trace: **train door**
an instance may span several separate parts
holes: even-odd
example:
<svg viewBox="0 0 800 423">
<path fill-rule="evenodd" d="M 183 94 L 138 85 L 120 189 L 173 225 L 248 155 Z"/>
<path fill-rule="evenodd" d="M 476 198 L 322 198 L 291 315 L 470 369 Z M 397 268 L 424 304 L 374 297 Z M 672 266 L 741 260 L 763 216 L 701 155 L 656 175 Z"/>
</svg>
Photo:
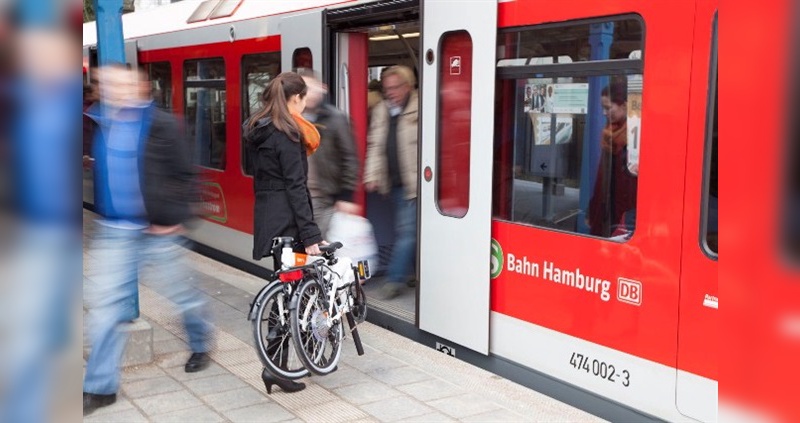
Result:
<svg viewBox="0 0 800 423">
<path fill-rule="evenodd" d="M 676 395 L 676 407 L 683 415 L 702 421 L 717 421 L 717 400 L 719 345 L 718 277 L 717 273 L 718 255 L 717 116 L 717 49 L 716 0 L 700 1 L 697 9 L 689 120 L 689 141 L 687 149 L 687 160 L 684 227 L 681 264 Z"/>
<path fill-rule="evenodd" d="M 322 71 L 322 10 L 316 10 L 305 13 L 286 17 L 280 20 L 281 46 L 281 57 L 282 71 L 291 71 L 301 67 L 318 71 Z"/>
<path fill-rule="evenodd" d="M 394 65 L 406 66 L 416 75 L 419 52 L 419 0 L 396 0 L 391 2 L 374 2 L 328 9 L 325 16 L 329 47 L 325 50 L 330 53 L 329 78 L 329 95 L 333 103 L 349 117 L 363 174 L 367 151 L 368 128 L 371 108 L 382 101 L 381 86 L 382 71 Z M 354 200 L 365 207 L 365 214 L 372 224 L 379 249 L 378 257 L 370 263 L 374 278 L 364 286 L 372 308 L 410 323 L 416 322 L 416 289 L 404 286 L 398 295 L 390 299 L 383 296 L 381 290 L 386 282 L 387 269 L 394 245 L 394 209 L 391 197 L 380 193 L 357 190 Z"/>
<path fill-rule="evenodd" d="M 489 261 L 491 221 L 493 137 L 495 62 L 497 27 L 497 1 L 460 2 L 455 14 L 451 2 L 425 2 L 422 12 L 422 57 L 420 61 L 422 88 L 421 95 L 419 162 L 419 328 L 484 354 L 489 351 L 489 314 L 490 274 Z"/>
</svg>

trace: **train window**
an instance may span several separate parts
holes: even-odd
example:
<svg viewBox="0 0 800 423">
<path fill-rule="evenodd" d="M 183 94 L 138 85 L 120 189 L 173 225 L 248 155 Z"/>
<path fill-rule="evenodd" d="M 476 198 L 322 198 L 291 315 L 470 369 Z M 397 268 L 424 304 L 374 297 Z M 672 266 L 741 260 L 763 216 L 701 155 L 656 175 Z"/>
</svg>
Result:
<svg viewBox="0 0 800 423">
<path fill-rule="evenodd" d="M 637 18 L 619 18 L 553 25 L 501 32 L 499 37 L 496 106 L 496 141 L 493 212 L 495 218 L 626 242 L 633 234 L 636 224 L 643 79 L 643 23 Z"/>
<path fill-rule="evenodd" d="M 718 84 L 717 80 L 718 74 L 717 39 L 716 22 L 711 62 L 712 66 L 712 71 L 710 85 L 712 91 L 710 92 L 708 130 L 706 138 L 707 145 L 705 171 L 705 190 L 702 228 L 703 240 L 703 247 L 713 257 L 717 257 L 718 253 L 718 91 Z"/>
<path fill-rule="evenodd" d="M 261 102 L 260 97 L 269 82 L 280 73 L 281 65 L 280 52 L 248 55 L 242 56 L 242 77 L 243 97 L 245 100 L 242 106 L 243 121 L 247 120 L 251 114 L 261 108 Z M 243 172 L 247 175 L 252 175 L 252 165 L 249 160 L 248 151 L 242 144 L 242 166 Z M 241 137 L 243 143 L 245 137 Z"/>
<path fill-rule="evenodd" d="M 213 58 L 215 59 L 187 60 L 184 64 L 185 110 L 187 135 L 194 143 L 198 156 L 198 163 L 202 166 L 217 169 L 225 169 L 226 123 L 226 109 L 225 66 L 223 58 Z"/>
<path fill-rule="evenodd" d="M 302 68 L 309 69 L 313 69 L 313 55 L 310 48 L 305 47 L 296 49 L 293 53 L 292 60 L 292 69 L 296 70 Z"/>
<path fill-rule="evenodd" d="M 511 30 L 501 32 L 498 38 L 498 66 L 515 66 L 560 63 L 568 63 L 592 61 L 627 60 L 633 51 L 641 51 L 643 44 L 643 23 L 639 17 L 618 17 L 620 18 L 589 20 L 580 23 L 556 24 L 547 24 L 523 30 Z"/>
<path fill-rule="evenodd" d="M 172 110 L 172 95 L 173 97 L 172 85 L 171 64 L 168 62 L 158 62 L 146 64 L 147 72 L 151 85 L 151 90 L 155 105 L 166 110 Z"/>
<path fill-rule="evenodd" d="M 471 129 L 472 81 L 472 39 L 467 31 L 456 31 L 444 34 L 440 42 L 440 57 L 447 57 L 448 61 L 440 60 L 439 73 L 439 106 L 437 147 L 436 196 L 438 209 L 442 215 L 460 218 L 465 216 L 469 208 Z"/>
</svg>

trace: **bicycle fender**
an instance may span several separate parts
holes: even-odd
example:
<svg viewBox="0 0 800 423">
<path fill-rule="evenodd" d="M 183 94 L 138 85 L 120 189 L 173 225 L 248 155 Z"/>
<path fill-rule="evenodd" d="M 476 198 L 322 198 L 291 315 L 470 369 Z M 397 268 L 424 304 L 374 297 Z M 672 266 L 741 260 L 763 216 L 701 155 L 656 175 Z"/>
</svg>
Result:
<svg viewBox="0 0 800 423">
<path fill-rule="evenodd" d="M 275 280 L 265 285 L 259 292 L 258 292 L 254 298 L 253 302 L 250 304 L 250 308 L 247 319 L 249 321 L 255 320 L 258 305 L 260 305 L 267 291 L 276 284 L 280 284 L 282 282 L 279 280 Z"/>
</svg>

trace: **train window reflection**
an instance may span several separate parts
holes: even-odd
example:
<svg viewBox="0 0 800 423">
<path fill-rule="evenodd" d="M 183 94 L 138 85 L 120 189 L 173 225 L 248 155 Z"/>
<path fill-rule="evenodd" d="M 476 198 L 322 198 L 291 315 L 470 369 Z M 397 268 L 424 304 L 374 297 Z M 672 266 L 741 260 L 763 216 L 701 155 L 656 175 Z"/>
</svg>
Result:
<svg viewBox="0 0 800 423">
<path fill-rule="evenodd" d="M 249 116 L 256 111 L 261 108 L 261 95 L 270 81 L 280 73 L 281 65 L 280 52 L 257 54 L 243 56 L 242 61 L 243 80 L 242 84 L 244 101 L 242 107 L 243 121 L 246 121 Z M 252 165 L 249 160 L 249 150 L 242 145 L 242 166 L 243 172 L 247 175 L 252 175 Z M 244 142 L 244 136 L 241 141 Z"/>
<path fill-rule="evenodd" d="M 552 27 L 501 34 L 498 62 L 498 82 L 497 86 L 493 214 L 495 218 L 610 239 L 621 242 L 632 238 L 636 225 L 643 83 L 642 27 L 637 19 L 597 23 L 560 26 L 562 32 Z M 533 56 L 554 55 L 546 60 L 527 61 L 534 70 L 509 69 L 508 62 L 520 56 Z M 594 45 L 583 60 L 583 43 Z M 614 65 L 605 59 L 626 58 Z M 603 42 L 603 37 L 613 37 L 613 42 Z M 543 33 L 538 39 L 529 34 Z M 530 44 L 535 38 L 537 47 Z"/>
<path fill-rule="evenodd" d="M 565 63 L 629 59 L 632 51 L 643 50 L 643 22 L 637 17 L 622 17 L 612 19 L 592 21 L 581 23 L 543 25 L 526 30 L 514 30 L 501 33 L 498 38 L 498 65 L 509 66 L 531 65 L 551 63 Z"/>
<path fill-rule="evenodd" d="M 198 156 L 198 163 L 202 166 L 217 169 L 225 169 L 226 124 L 227 116 L 226 109 L 227 101 L 226 96 L 224 59 L 189 60 L 184 63 L 185 110 L 187 135 L 194 143 Z"/>
<path fill-rule="evenodd" d="M 310 48 L 305 47 L 296 49 L 293 53 L 292 60 L 292 69 L 297 70 L 302 68 L 305 69 L 313 69 L 313 55 Z"/>
<path fill-rule="evenodd" d="M 440 45 L 440 57 L 448 57 L 447 61 L 440 60 L 439 73 L 440 84 L 438 118 L 439 125 L 437 143 L 436 199 L 439 210 L 443 215 L 460 218 L 465 216 L 469 208 L 471 132 L 472 80 L 472 39 L 467 31 L 456 31 L 443 35 Z"/>
<path fill-rule="evenodd" d="M 172 98 L 173 94 L 172 87 L 172 83 L 171 66 L 169 62 L 158 62 L 156 63 L 151 63 L 147 65 L 147 70 L 152 89 L 152 95 L 155 105 L 166 110 L 172 110 Z"/>
</svg>

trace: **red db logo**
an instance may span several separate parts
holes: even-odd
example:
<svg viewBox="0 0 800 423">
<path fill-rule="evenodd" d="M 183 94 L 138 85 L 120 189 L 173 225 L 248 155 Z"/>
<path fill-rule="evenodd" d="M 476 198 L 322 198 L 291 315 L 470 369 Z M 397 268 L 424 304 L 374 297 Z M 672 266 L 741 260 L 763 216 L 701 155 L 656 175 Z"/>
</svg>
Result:
<svg viewBox="0 0 800 423">
<path fill-rule="evenodd" d="M 642 286 L 641 282 L 624 278 L 619 278 L 618 281 L 617 296 L 618 300 L 624 302 L 638 306 L 642 304 Z"/>
</svg>

